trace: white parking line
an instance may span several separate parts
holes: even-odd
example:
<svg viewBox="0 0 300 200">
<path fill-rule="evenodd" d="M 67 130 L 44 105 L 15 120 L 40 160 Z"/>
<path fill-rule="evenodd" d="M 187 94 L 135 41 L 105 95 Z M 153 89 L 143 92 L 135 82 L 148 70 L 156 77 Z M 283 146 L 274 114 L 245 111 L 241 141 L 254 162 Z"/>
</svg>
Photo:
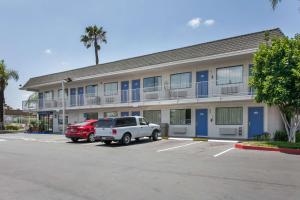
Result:
<svg viewBox="0 0 300 200">
<path fill-rule="evenodd" d="M 214 157 L 217 157 L 221 155 L 234 149 L 233 147 L 231 148 L 230 148 L 226 150 L 214 155 Z"/>
<path fill-rule="evenodd" d="M 194 143 L 190 143 L 182 145 L 169 148 L 158 150 L 157 151 L 157 152 L 161 152 L 175 149 L 184 147 L 195 144 L 200 143 L 198 142 L 192 142 Z"/>
</svg>

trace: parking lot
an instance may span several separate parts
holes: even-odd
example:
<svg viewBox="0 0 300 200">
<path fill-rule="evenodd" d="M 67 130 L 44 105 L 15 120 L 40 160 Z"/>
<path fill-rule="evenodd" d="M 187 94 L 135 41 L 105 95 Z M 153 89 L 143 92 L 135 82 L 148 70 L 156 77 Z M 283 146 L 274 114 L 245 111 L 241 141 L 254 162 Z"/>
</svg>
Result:
<svg viewBox="0 0 300 200">
<path fill-rule="evenodd" d="M 233 148 L 234 144 L 229 142 L 202 142 L 186 140 L 162 140 L 154 142 L 147 139 L 135 142 L 128 146 L 113 144 L 108 146 L 101 143 L 87 143 L 83 142 L 73 143 L 59 135 L 30 135 L 21 133 L 19 134 L 0 135 L 0 199 L 9 200 L 16 199 L 28 200 L 53 199 L 75 200 L 80 199 L 122 199 L 126 200 L 133 199 L 196 199 L 270 199 L 274 200 L 291 199 L 299 199 L 300 193 L 300 157 L 296 155 L 290 155 L 281 153 L 239 150 Z"/>
</svg>

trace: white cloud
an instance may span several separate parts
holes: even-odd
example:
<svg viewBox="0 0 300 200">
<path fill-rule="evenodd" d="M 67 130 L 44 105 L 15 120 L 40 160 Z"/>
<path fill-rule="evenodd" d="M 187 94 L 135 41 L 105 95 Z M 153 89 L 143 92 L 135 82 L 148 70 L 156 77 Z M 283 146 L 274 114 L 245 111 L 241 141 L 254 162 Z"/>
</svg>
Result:
<svg viewBox="0 0 300 200">
<path fill-rule="evenodd" d="M 188 21 L 187 25 L 193 28 L 196 28 L 200 26 L 202 22 L 202 19 L 198 17 L 199 18 L 194 18 L 189 21 Z"/>
<path fill-rule="evenodd" d="M 215 24 L 215 20 L 211 19 L 207 19 L 209 20 L 205 20 L 204 23 L 205 25 L 210 26 L 214 25 Z"/>
<path fill-rule="evenodd" d="M 50 54 L 48 55 L 52 54 L 52 50 L 51 49 L 47 49 L 43 52 L 46 54 Z"/>
</svg>

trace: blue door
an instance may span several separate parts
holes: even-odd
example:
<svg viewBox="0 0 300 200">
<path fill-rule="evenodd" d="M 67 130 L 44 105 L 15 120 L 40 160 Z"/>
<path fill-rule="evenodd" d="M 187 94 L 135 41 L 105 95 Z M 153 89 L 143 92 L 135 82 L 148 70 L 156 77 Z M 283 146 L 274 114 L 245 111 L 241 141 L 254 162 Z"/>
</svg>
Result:
<svg viewBox="0 0 300 200">
<path fill-rule="evenodd" d="M 83 106 L 84 104 L 84 91 L 83 87 L 79 87 L 78 90 L 78 106 Z"/>
<path fill-rule="evenodd" d="M 208 109 L 197 109 L 196 112 L 196 136 L 199 137 L 208 136 Z"/>
<path fill-rule="evenodd" d="M 249 107 L 248 110 L 248 138 L 252 138 L 263 133 L 264 131 L 264 108 L 262 107 Z"/>
<path fill-rule="evenodd" d="M 128 102 L 128 93 L 129 85 L 129 81 L 122 81 L 121 84 L 121 102 L 124 103 Z"/>
<path fill-rule="evenodd" d="M 70 105 L 72 106 L 76 106 L 76 88 L 71 88 L 70 91 Z"/>
<path fill-rule="evenodd" d="M 132 80 L 132 101 L 135 102 L 139 102 L 140 100 L 140 81 L 139 79 L 137 80 Z"/>
<path fill-rule="evenodd" d="M 138 111 L 133 111 L 132 114 L 132 116 L 140 116 L 140 112 Z"/>
<path fill-rule="evenodd" d="M 198 98 L 201 98 L 208 97 L 208 71 L 200 71 L 196 73 L 196 93 Z"/>
<path fill-rule="evenodd" d="M 121 117 L 124 117 L 129 116 L 129 112 L 121 112 Z"/>
</svg>

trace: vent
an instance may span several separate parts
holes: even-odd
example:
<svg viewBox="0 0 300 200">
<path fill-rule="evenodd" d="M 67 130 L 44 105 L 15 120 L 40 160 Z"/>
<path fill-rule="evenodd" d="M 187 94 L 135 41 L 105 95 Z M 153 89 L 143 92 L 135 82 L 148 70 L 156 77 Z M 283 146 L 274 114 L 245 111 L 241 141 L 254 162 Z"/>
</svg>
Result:
<svg viewBox="0 0 300 200">
<path fill-rule="evenodd" d="M 158 93 L 148 93 L 146 94 L 145 95 L 145 100 L 155 100 L 159 98 L 159 97 Z"/>
<path fill-rule="evenodd" d="M 238 86 L 233 86 L 229 87 L 222 87 L 221 90 L 221 94 L 229 95 L 238 93 L 239 91 Z"/>
<path fill-rule="evenodd" d="M 171 91 L 171 97 L 174 98 L 183 98 L 187 97 L 188 92 L 186 90 L 183 90 L 179 91 Z"/>
<path fill-rule="evenodd" d="M 171 129 L 172 132 L 170 133 L 173 133 L 175 135 L 183 135 L 187 133 L 187 127 L 175 127 Z"/>
<path fill-rule="evenodd" d="M 239 127 L 235 128 L 219 128 L 219 134 L 222 135 L 242 135 L 242 127 Z"/>
</svg>

